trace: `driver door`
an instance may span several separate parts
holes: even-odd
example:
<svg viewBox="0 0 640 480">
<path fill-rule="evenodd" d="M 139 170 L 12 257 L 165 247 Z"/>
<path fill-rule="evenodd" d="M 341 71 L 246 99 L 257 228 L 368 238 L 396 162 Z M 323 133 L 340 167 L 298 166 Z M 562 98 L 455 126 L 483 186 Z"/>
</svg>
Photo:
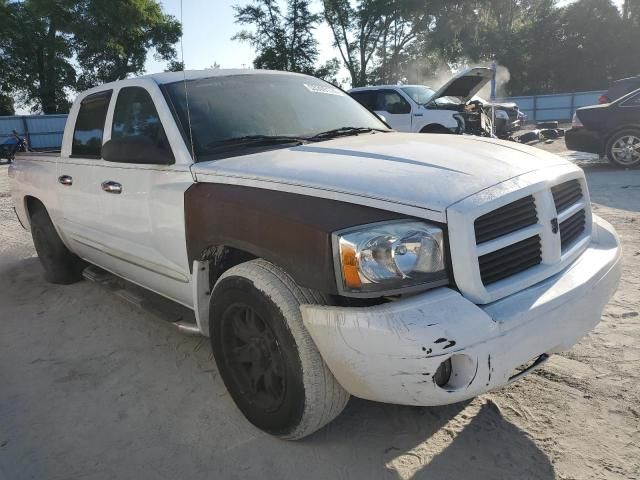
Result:
<svg viewBox="0 0 640 480">
<path fill-rule="evenodd" d="M 123 158 L 113 159 L 107 158 L 94 167 L 94 182 L 99 190 L 98 201 L 102 221 L 100 227 L 103 248 L 101 264 L 106 268 L 123 277 L 173 299 L 187 306 L 191 306 L 190 272 L 187 259 L 184 223 L 184 193 L 194 182 L 188 165 L 172 164 L 154 164 L 154 158 L 145 158 L 145 164 L 129 162 L 126 150 Z M 149 91 L 144 86 L 126 86 L 115 92 L 107 122 L 111 127 L 104 133 L 107 140 L 128 139 L 145 137 L 161 149 L 169 149 L 169 157 L 173 158 L 163 122 L 173 121 L 168 110 L 163 112 L 169 118 L 160 116 Z M 132 152 L 129 158 L 141 158 Z"/>
</svg>

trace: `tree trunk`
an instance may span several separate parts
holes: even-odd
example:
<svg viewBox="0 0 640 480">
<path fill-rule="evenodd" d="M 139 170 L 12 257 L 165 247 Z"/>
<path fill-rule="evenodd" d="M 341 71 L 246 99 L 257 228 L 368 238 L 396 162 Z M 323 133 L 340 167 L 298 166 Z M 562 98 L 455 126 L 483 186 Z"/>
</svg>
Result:
<svg viewBox="0 0 640 480">
<path fill-rule="evenodd" d="M 51 17 L 44 47 L 39 48 L 38 57 L 38 65 L 39 71 L 38 73 L 40 85 L 40 100 L 43 113 L 47 114 L 54 113 L 58 113 L 59 108 L 56 97 L 56 86 L 57 82 L 54 62 L 55 60 L 54 44 L 56 35 L 56 25 Z"/>
</svg>

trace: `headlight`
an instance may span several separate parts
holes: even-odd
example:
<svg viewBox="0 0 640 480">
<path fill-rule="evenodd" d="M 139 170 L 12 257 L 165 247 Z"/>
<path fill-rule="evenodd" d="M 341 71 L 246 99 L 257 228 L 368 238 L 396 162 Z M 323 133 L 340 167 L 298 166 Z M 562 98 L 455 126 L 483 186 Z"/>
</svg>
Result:
<svg viewBox="0 0 640 480">
<path fill-rule="evenodd" d="M 334 234 L 334 248 L 337 254 L 336 265 L 339 286 L 344 293 L 362 294 L 382 292 L 388 293 L 414 286 L 438 286 L 448 283 L 445 262 L 445 254 L 442 228 L 412 220 L 363 226 Z"/>
</svg>

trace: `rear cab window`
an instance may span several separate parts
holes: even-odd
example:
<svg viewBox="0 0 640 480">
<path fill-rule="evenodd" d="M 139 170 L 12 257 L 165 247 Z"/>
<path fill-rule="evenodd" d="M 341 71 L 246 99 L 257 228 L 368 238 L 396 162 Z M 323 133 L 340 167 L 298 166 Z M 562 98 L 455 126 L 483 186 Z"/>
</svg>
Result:
<svg viewBox="0 0 640 480">
<path fill-rule="evenodd" d="M 101 153 L 104 127 L 108 108 L 112 93 L 110 90 L 89 95 L 82 100 L 76 120 L 73 137 L 71 156 L 75 157 L 92 158 L 98 159 L 101 158 Z"/>
</svg>

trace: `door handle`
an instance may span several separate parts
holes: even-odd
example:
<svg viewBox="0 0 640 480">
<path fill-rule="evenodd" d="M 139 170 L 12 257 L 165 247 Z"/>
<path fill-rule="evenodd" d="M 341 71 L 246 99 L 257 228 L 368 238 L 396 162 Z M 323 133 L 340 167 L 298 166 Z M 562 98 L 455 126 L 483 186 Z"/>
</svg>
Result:
<svg viewBox="0 0 640 480">
<path fill-rule="evenodd" d="M 70 186 L 73 184 L 73 180 L 71 176 L 67 175 L 63 175 L 58 177 L 58 182 L 61 184 L 65 186 Z"/>
<path fill-rule="evenodd" d="M 117 194 L 123 193 L 122 192 L 122 185 L 116 182 L 112 181 L 106 181 L 101 184 L 102 190 L 108 193 Z"/>
</svg>

